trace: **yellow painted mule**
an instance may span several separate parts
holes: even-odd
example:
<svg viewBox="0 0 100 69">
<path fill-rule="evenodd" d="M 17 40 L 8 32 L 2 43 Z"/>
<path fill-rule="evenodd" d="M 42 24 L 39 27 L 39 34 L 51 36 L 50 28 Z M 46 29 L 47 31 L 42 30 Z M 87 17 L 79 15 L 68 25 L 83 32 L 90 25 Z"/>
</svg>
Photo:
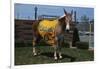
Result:
<svg viewBox="0 0 100 69">
<path fill-rule="evenodd" d="M 63 40 L 63 32 L 66 30 L 70 30 L 70 24 L 72 20 L 72 13 L 67 13 L 64 9 L 64 16 L 58 18 L 58 19 L 50 21 L 51 20 L 43 20 L 41 21 L 37 24 L 36 25 L 35 31 L 33 26 L 33 54 L 36 55 L 37 55 L 36 48 L 36 43 L 37 45 L 40 39 L 41 36 L 42 38 L 45 42 L 49 44 L 53 47 L 54 47 L 54 59 L 57 60 L 58 59 L 57 54 L 58 53 L 60 60 L 62 57 L 61 52 L 61 48 Z"/>
</svg>

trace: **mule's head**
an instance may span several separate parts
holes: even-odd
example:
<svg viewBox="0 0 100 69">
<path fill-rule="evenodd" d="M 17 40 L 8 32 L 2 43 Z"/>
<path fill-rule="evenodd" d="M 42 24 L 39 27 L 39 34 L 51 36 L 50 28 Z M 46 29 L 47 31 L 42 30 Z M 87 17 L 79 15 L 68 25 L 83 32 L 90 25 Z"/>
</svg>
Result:
<svg viewBox="0 0 100 69">
<path fill-rule="evenodd" d="M 67 13 L 65 9 L 64 10 L 64 15 L 63 16 L 59 18 L 60 23 L 63 27 L 63 30 L 68 31 L 70 30 L 71 22 L 72 24 L 72 19 L 73 11 L 70 12 L 72 13 Z"/>
</svg>

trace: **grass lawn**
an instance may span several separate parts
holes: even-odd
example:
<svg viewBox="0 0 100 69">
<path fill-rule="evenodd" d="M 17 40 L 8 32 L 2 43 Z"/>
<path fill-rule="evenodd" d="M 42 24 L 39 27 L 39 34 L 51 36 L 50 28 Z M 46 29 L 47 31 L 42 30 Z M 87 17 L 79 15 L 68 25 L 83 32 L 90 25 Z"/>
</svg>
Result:
<svg viewBox="0 0 100 69">
<path fill-rule="evenodd" d="M 55 61 L 53 55 L 53 51 L 54 49 L 52 47 L 48 46 L 41 46 L 37 47 L 40 49 L 41 54 L 37 56 L 33 56 L 32 51 L 32 46 L 28 46 L 30 47 L 27 46 L 25 47 L 15 47 L 15 65 L 21 65 L 36 64 L 40 64 L 55 63 L 63 63 L 67 62 L 65 63 L 69 62 L 73 62 L 88 61 L 93 61 L 94 59 L 94 52 L 92 51 L 84 50 L 80 49 L 76 49 L 66 48 L 67 47 L 62 48 L 61 52 L 62 50 L 62 54 L 63 58 L 60 60 Z"/>
</svg>

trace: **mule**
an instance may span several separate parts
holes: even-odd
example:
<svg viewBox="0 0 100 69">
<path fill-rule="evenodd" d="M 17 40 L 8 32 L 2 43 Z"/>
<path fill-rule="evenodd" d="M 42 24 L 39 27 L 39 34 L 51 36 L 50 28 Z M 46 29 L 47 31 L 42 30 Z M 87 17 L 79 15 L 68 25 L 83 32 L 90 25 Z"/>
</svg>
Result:
<svg viewBox="0 0 100 69">
<path fill-rule="evenodd" d="M 42 39 L 47 43 L 51 45 L 54 49 L 54 59 L 57 60 L 59 58 L 61 59 L 62 58 L 61 49 L 63 41 L 64 35 L 62 34 L 66 31 L 67 33 L 70 29 L 70 25 L 72 22 L 72 18 L 73 12 L 70 13 L 66 12 L 65 8 L 64 11 L 64 15 L 54 20 L 45 20 L 47 19 L 41 20 L 38 24 L 37 22 L 35 26 L 34 24 L 33 31 L 33 54 L 36 55 L 39 53 L 36 51 L 36 47 L 38 47 L 36 45 L 38 44 L 41 39 Z M 57 57 L 57 53 L 59 56 L 59 57 Z"/>
</svg>

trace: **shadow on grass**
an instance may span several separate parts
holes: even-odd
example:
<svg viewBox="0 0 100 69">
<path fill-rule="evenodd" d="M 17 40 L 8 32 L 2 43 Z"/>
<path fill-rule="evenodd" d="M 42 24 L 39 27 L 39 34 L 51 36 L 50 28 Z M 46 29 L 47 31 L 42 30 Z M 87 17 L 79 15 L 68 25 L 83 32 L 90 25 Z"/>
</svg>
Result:
<svg viewBox="0 0 100 69">
<path fill-rule="evenodd" d="M 76 59 L 76 58 L 68 55 L 62 54 L 62 56 L 63 58 L 59 60 L 61 60 L 67 58 L 71 59 L 70 60 L 70 62 L 74 62 Z M 40 55 L 46 56 L 52 58 L 53 58 L 54 54 L 54 53 L 49 52 L 47 53 L 41 53 Z M 57 56 L 58 58 L 58 55 Z"/>
</svg>

